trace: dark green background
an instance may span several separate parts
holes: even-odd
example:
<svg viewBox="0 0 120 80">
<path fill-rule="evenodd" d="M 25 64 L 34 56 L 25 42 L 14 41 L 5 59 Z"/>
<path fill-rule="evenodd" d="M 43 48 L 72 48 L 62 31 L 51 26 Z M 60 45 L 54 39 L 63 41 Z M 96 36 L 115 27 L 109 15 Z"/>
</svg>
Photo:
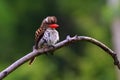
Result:
<svg viewBox="0 0 120 80">
<path fill-rule="evenodd" d="M 60 26 L 58 30 L 60 34 L 60 41 L 61 41 L 66 38 L 67 34 L 72 36 L 76 35 L 87 36 L 93 37 L 104 43 L 111 48 L 112 48 L 112 46 L 110 26 L 111 19 L 113 12 L 108 9 L 106 0 L 0 0 L 0 71 L 1 71 L 18 59 L 30 52 L 32 51 L 32 47 L 34 44 L 34 34 L 37 29 L 40 25 L 43 19 L 48 16 L 56 16 L 58 19 L 58 23 Z M 55 55 L 54 56 L 50 55 L 46 56 L 47 55 L 44 55 L 37 57 L 35 61 L 32 65 L 28 65 L 28 62 L 21 66 L 7 77 L 6 76 L 5 80 L 116 80 L 116 76 L 115 67 L 114 67 L 112 58 L 108 55 L 102 50 L 96 46 L 90 43 L 81 41 L 73 44 L 69 46 L 67 46 L 55 51 Z"/>
</svg>

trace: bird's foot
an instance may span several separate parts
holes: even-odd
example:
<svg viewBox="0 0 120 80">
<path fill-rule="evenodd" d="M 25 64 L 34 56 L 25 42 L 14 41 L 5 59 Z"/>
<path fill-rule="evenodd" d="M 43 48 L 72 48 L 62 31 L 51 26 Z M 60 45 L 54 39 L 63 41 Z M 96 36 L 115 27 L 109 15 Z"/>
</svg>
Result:
<svg viewBox="0 0 120 80">
<path fill-rule="evenodd" d="M 46 52 L 46 55 L 51 54 L 49 55 L 54 55 L 54 51 L 48 51 L 50 52 Z M 54 45 L 51 45 L 47 46 L 47 48 L 55 48 L 55 46 Z"/>
<path fill-rule="evenodd" d="M 55 46 L 53 45 L 49 45 L 49 47 L 55 48 Z"/>
<path fill-rule="evenodd" d="M 54 51 L 51 51 L 49 52 L 44 53 L 47 55 L 51 54 L 49 55 L 54 55 Z"/>
</svg>

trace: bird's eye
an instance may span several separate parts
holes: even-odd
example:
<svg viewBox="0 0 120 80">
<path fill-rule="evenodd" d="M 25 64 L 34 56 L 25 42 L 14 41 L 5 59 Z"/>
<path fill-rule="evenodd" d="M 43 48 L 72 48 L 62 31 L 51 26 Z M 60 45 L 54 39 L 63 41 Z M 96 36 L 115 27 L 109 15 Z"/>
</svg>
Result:
<svg viewBox="0 0 120 80">
<path fill-rule="evenodd" d="M 52 17 L 47 17 L 45 20 L 46 24 L 53 24 L 57 23 L 57 20 L 55 16 L 50 16 Z"/>
</svg>

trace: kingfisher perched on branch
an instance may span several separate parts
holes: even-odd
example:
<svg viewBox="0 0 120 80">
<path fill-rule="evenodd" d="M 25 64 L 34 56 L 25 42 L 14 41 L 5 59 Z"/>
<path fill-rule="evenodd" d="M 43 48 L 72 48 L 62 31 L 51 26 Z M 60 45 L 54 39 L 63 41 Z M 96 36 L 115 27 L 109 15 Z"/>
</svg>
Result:
<svg viewBox="0 0 120 80">
<path fill-rule="evenodd" d="M 54 16 L 49 16 L 45 18 L 42 22 L 40 27 L 36 30 L 35 35 L 35 44 L 34 48 L 38 50 L 39 49 L 43 48 L 47 46 L 48 47 L 52 46 L 53 47 L 57 42 L 58 40 L 59 42 L 59 34 L 57 30 L 55 29 L 59 27 L 59 25 L 57 23 L 57 18 Z M 30 65 L 32 63 L 35 57 L 33 57 L 29 63 Z"/>
</svg>

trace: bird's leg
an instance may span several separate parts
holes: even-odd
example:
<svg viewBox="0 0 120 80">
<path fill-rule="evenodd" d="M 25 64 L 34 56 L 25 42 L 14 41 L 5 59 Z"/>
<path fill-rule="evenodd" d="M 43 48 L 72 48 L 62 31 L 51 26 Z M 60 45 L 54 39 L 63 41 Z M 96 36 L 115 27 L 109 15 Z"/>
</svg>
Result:
<svg viewBox="0 0 120 80">
<path fill-rule="evenodd" d="M 55 46 L 53 45 L 49 45 L 49 47 L 55 48 Z"/>
<path fill-rule="evenodd" d="M 43 49 L 53 47 L 51 48 L 55 48 L 55 46 L 54 45 L 50 45 L 44 44 L 43 48 L 42 46 Z M 50 52 L 46 52 L 46 56 L 47 55 L 49 54 L 54 55 L 54 51 L 48 51 Z"/>
<path fill-rule="evenodd" d="M 41 47 L 44 51 L 47 47 L 48 48 L 50 47 L 46 44 L 45 44 Z M 50 52 L 45 52 L 46 55 L 50 54 L 48 53 Z"/>
<path fill-rule="evenodd" d="M 50 51 L 48 52 L 52 55 L 54 55 L 54 51 Z M 53 45 L 49 45 L 49 47 L 55 48 L 55 46 Z"/>
</svg>

